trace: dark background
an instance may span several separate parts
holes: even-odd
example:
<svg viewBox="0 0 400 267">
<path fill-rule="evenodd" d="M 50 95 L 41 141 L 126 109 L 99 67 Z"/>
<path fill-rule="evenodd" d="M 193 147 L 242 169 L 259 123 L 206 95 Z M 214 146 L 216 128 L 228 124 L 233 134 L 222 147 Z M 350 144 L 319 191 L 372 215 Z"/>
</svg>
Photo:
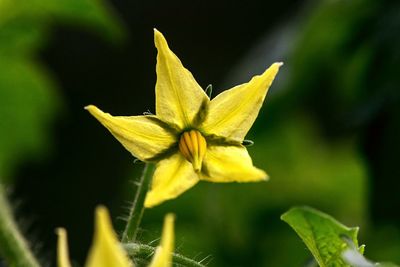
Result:
<svg viewBox="0 0 400 267">
<path fill-rule="evenodd" d="M 68 230 L 72 258 L 83 264 L 92 237 L 93 213 L 96 204 L 105 204 L 110 210 L 117 230 L 122 230 L 123 222 L 117 217 L 125 214 L 136 189 L 131 181 L 138 178 L 143 165 L 133 163 L 134 158 L 94 119 L 82 107 L 92 103 L 115 115 L 138 115 L 147 110 L 154 111 L 154 96 L 156 53 L 153 43 L 153 27 L 163 32 L 173 50 L 204 88 L 213 83 L 214 94 L 250 79 L 277 60 L 285 63 L 271 89 L 258 119 L 248 137 L 256 142 L 249 150 L 256 166 L 265 169 L 272 179 L 268 183 L 248 184 L 219 184 L 201 183 L 177 199 L 146 211 L 139 240 L 146 243 L 159 238 L 163 215 L 171 211 L 176 213 L 176 250 L 199 260 L 208 256 L 209 266 L 304 266 L 311 256 L 297 236 L 279 217 L 293 205 L 309 205 L 328 213 L 350 226 L 361 226 L 359 242 L 367 244 L 366 254 L 370 259 L 400 262 L 400 213 L 398 153 L 400 149 L 400 49 L 400 5 L 395 1 L 242 1 L 188 1 L 110 1 L 116 23 L 123 32 L 121 36 L 109 35 L 100 28 L 96 31 L 54 18 L 47 21 L 45 38 L 34 57 L 54 83 L 51 100 L 57 106 L 48 111 L 39 136 L 40 146 L 14 161 L 6 174 L 13 202 L 22 227 L 45 263 L 50 264 L 55 258 L 55 227 L 62 226 Z M 24 136 L 30 136 L 29 127 L 21 127 Z"/>
</svg>

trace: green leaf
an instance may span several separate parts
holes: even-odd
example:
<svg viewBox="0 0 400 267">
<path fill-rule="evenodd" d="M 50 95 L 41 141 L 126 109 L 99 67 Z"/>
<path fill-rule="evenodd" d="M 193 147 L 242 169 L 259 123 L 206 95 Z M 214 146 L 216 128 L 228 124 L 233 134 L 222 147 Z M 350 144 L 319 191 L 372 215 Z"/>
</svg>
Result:
<svg viewBox="0 0 400 267">
<path fill-rule="evenodd" d="M 344 238 L 350 239 L 357 248 L 359 243 L 357 242 L 358 227 L 351 228 L 347 227 L 340 223 L 330 216 L 314 209 L 307 207 L 296 207 L 291 209 L 280 217 L 281 219 L 289 224 L 301 238 L 313 255 L 318 263 L 322 267 L 350 266 L 343 261 L 342 254 L 349 246 Z M 364 248 L 362 245 L 358 250 L 362 253 Z"/>
</svg>

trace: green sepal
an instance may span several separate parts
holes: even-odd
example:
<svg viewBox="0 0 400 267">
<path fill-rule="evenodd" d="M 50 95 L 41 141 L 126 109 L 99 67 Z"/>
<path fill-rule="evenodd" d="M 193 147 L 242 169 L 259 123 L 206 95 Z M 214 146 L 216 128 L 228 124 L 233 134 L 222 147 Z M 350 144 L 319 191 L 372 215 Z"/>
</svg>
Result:
<svg viewBox="0 0 400 267">
<path fill-rule="evenodd" d="M 213 87 L 212 89 L 212 84 L 210 84 L 206 87 L 205 92 L 209 98 L 210 99 L 211 99 L 212 93 Z"/>
<path fill-rule="evenodd" d="M 254 145 L 254 141 L 250 140 L 243 140 L 242 143 L 243 146 L 253 146 Z"/>
</svg>

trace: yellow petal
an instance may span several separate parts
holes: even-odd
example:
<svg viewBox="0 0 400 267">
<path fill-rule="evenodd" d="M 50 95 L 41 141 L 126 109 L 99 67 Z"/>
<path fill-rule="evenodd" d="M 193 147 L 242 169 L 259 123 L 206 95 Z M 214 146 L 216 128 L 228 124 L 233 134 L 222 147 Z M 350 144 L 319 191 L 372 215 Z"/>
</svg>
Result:
<svg viewBox="0 0 400 267">
<path fill-rule="evenodd" d="M 88 258 L 85 267 L 131 267 L 132 265 L 124 250 L 119 242 L 115 233 L 112 226 L 108 211 L 105 207 L 100 206 L 96 210 L 96 217 L 94 238 L 92 246 L 89 252 Z"/>
<path fill-rule="evenodd" d="M 199 181 L 199 177 L 194 171 L 192 164 L 188 161 L 179 152 L 166 159 L 160 161 L 157 164 L 152 183 L 151 188 L 147 194 L 145 202 L 145 207 L 149 208 L 159 204 L 167 200 L 175 198 L 193 186 Z"/>
<path fill-rule="evenodd" d="M 172 255 L 174 248 L 174 214 L 166 214 L 164 221 L 161 243 L 157 248 L 149 267 L 172 267 Z"/>
<path fill-rule="evenodd" d="M 218 95 L 210 102 L 208 115 L 202 126 L 203 131 L 207 133 L 230 138 L 238 141 L 242 141 L 254 122 L 258 114 L 268 90 L 282 63 L 275 63 L 261 75 L 253 77 L 249 82 L 225 91 Z"/>
<path fill-rule="evenodd" d="M 157 75 L 156 92 L 156 113 L 158 117 L 165 121 L 173 123 L 177 125 L 182 129 L 190 126 L 193 120 L 199 112 L 200 108 L 208 103 L 209 99 L 202 88 L 198 84 L 191 73 L 184 67 L 179 59 L 169 48 L 167 42 L 162 34 L 155 29 L 155 44 L 158 50 L 156 71 Z"/>
<path fill-rule="evenodd" d="M 67 236 L 66 230 L 63 228 L 57 228 L 56 232 L 58 236 L 57 256 L 57 261 L 58 267 L 71 267 L 71 265 L 69 259 Z"/>
<path fill-rule="evenodd" d="M 246 148 L 233 146 L 210 146 L 207 150 L 203 163 L 203 174 L 201 179 L 213 182 L 253 182 L 267 179 L 267 174 L 263 171 L 253 166 L 252 161 L 248 153 Z"/>
<path fill-rule="evenodd" d="M 122 145 L 137 158 L 143 161 L 146 161 L 165 151 L 177 141 L 171 129 L 165 128 L 162 124 L 158 122 L 155 116 L 113 116 L 108 113 L 103 112 L 95 106 L 91 105 L 86 107 L 85 107 L 99 122 L 105 126 Z"/>
</svg>

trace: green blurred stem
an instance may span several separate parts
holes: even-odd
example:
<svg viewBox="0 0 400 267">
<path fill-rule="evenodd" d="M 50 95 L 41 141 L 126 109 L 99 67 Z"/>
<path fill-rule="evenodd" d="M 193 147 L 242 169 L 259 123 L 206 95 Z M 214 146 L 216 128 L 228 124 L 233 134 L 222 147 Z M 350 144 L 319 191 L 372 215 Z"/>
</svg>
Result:
<svg viewBox="0 0 400 267">
<path fill-rule="evenodd" d="M 121 241 L 124 243 L 130 242 L 134 242 L 136 237 L 139 226 L 145 209 L 144 204 L 145 198 L 155 169 L 155 165 L 151 163 L 146 163 L 141 177 L 139 183 L 138 187 L 133 204 L 131 208 L 125 229 L 122 236 Z"/>
<path fill-rule="evenodd" d="M 0 182 L 0 253 L 8 265 L 6 266 L 19 267 L 39 267 L 39 264 L 30 250 L 26 240 L 24 238 L 20 232 L 14 219 L 7 199 L 5 190 L 2 184 Z"/>
<path fill-rule="evenodd" d="M 130 256 L 135 258 L 148 259 L 155 253 L 156 248 L 153 247 L 148 245 L 133 243 L 125 243 L 127 244 L 123 244 L 125 249 Z M 180 266 L 193 267 L 204 267 L 206 266 L 201 263 L 191 259 L 179 254 L 175 253 L 173 253 L 173 260 L 174 264 L 176 264 Z"/>
</svg>

